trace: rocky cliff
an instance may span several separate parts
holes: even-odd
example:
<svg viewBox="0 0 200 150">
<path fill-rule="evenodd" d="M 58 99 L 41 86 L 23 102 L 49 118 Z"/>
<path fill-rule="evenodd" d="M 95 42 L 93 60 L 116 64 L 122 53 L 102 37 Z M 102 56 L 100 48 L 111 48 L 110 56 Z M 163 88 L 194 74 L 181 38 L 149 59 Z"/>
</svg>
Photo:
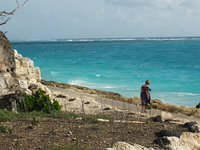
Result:
<svg viewBox="0 0 200 150">
<path fill-rule="evenodd" d="M 0 56 L 1 54 L 0 61 L 0 95 L 4 95 L 14 93 L 19 90 L 19 83 L 17 79 L 16 80 L 15 65 L 14 52 L 12 49 L 12 47 L 5 36 L 1 31 L 0 34 Z"/>
<path fill-rule="evenodd" d="M 45 86 L 40 83 L 41 79 L 41 75 L 40 70 L 38 67 L 34 67 L 34 65 L 33 61 L 28 58 L 23 58 L 17 51 L 13 49 L 5 35 L 0 30 L 0 56 L 1 54 L 0 61 L 0 109 L 2 109 L 13 110 L 15 106 L 15 102 L 21 95 L 21 93 L 25 93 L 23 92 L 30 93 L 34 92 L 39 88 L 40 88 L 46 91 L 49 96 L 51 96 L 51 93 L 49 89 Z"/>
</svg>

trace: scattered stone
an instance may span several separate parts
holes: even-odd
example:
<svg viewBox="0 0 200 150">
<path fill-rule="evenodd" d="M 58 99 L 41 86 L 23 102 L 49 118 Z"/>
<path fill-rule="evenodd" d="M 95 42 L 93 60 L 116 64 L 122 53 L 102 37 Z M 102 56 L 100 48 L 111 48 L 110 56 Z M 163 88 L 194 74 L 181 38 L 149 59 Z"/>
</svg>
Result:
<svg viewBox="0 0 200 150">
<path fill-rule="evenodd" d="M 164 122 L 168 120 L 173 120 L 173 115 L 172 117 L 171 113 L 168 113 L 163 111 L 160 115 L 156 116 L 154 120 L 157 122 Z"/>
<path fill-rule="evenodd" d="M 107 107 L 102 110 L 110 110 L 112 108 Z"/>
<path fill-rule="evenodd" d="M 197 122 L 187 122 L 182 126 L 189 129 L 193 126 L 193 125 L 198 124 Z"/>
<path fill-rule="evenodd" d="M 90 104 L 90 102 L 86 102 L 85 104 Z"/>
<path fill-rule="evenodd" d="M 194 133 L 200 133 L 200 125 L 199 124 L 195 124 L 189 128 L 190 131 Z"/>
<path fill-rule="evenodd" d="M 98 118 L 97 120 L 101 122 L 109 122 L 109 120 L 107 119 Z"/>
<path fill-rule="evenodd" d="M 181 131 L 171 130 L 162 130 L 159 132 L 155 133 L 155 135 L 157 135 L 159 137 L 170 136 L 174 136 L 180 138 L 180 137 L 182 133 Z"/>
<path fill-rule="evenodd" d="M 78 139 L 76 138 L 72 138 L 73 141 L 76 141 Z"/>
<path fill-rule="evenodd" d="M 78 120 L 82 120 L 84 118 L 80 117 L 78 117 L 74 119 Z"/>
<path fill-rule="evenodd" d="M 126 115 L 136 115 L 136 113 L 131 112 Z"/>
<path fill-rule="evenodd" d="M 67 134 L 67 137 L 73 136 L 73 134 L 70 130 Z"/>
<path fill-rule="evenodd" d="M 55 97 L 60 98 L 65 98 L 67 97 L 61 94 L 60 94 Z"/>
<path fill-rule="evenodd" d="M 72 98 L 67 101 L 75 101 L 77 99 L 74 98 Z"/>
</svg>

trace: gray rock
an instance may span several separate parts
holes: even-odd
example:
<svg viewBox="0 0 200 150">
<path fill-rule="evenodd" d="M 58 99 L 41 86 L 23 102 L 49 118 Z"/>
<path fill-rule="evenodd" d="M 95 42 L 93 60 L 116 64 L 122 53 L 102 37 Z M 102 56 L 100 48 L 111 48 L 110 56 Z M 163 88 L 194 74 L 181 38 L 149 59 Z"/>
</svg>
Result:
<svg viewBox="0 0 200 150">
<path fill-rule="evenodd" d="M 190 127 L 190 131 L 194 133 L 200 133 L 200 125 L 198 124 L 194 124 L 194 125 Z"/>
</svg>

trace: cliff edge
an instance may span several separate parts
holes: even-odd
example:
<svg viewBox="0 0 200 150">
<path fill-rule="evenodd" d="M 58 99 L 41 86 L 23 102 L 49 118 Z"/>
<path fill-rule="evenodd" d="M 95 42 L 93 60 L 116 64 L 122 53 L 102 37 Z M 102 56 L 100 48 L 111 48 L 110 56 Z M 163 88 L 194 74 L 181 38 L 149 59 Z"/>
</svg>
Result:
<svg viewBox="0 0 200 150">
<path fill-rule="evenodd" d="M 0 56 L 1 54 L 0 61 L 0 109 L 14 110 L 15 108 L 15 101 L 20 98 L 21 94 L 25 92 L 26 93 L 32 94 L 34 92 L 39 88 L 46 91 L 47 95 L 51 96 L 51 91 L 45 86 L 40 83 L 41 79 L 41 73 L 39 68 L 38 67 L 34 67 L 34 65 L 33 61 L 28 58 L 23 58 L 21 54 L 18 54 L 17 50 L 14 50 L 8 40 L 4 33 L 0 31 Z"/>
</svg>

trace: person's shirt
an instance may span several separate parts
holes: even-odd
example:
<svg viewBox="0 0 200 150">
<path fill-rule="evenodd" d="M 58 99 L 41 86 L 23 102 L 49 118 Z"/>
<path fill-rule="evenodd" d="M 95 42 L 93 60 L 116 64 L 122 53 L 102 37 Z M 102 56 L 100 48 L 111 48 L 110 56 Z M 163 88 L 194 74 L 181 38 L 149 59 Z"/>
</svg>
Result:
<svg viewBox="0 0 200 150">
<path fill-rule="evenodd" d="M 148 86 L 144 85 L 141 87 L 141 90 L 142 92 L 147 91 L 151 91 L 151 90 Z"/>
</svg>

